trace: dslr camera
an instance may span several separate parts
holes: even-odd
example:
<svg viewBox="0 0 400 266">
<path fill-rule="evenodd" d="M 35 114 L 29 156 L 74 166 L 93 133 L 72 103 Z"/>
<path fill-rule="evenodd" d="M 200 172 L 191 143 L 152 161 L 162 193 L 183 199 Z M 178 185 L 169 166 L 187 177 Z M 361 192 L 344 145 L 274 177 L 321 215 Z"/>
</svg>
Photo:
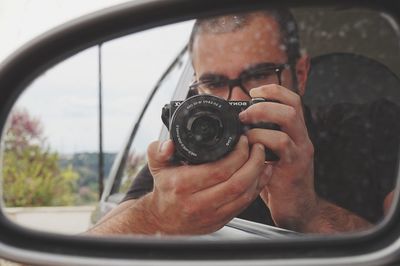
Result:
<svg viewBox="0 0 400 266">
<path fill-rule="evenodd" d="M 172 101 L 162 108 L 162 121 L 169 130 L 171 138 L 175 144 L 175 148 L 174 161 L 186 162 L 190 164 L 199 164 L 218 160 L 233 150 L 241 135 L 249 129 L 254 128 L 260 128 L 280 130 L 279 125 L 272 123 L 260 123 L 253 125 L 244 125 L 239 119 L 239 113 L 254 104 L 261 102 L 270 101 L 263 98 L 254 98 L 249 101 L 227 101 L 221 98 L 210 95 L 195 95 L 184 101 Z M 275 161 L 279 159 L 274 153 L 266 148 L 266 161 Z"/>
</svg>

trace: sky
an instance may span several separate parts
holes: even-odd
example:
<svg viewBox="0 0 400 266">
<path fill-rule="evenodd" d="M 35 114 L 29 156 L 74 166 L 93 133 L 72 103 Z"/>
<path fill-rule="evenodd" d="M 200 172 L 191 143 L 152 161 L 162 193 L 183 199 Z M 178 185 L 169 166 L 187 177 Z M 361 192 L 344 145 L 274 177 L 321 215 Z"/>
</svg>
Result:
<svg viewBox="0 0 400 266">
<path fill-rule="evenodd" d="M 104 148 L 106 152 L 116 152 L 120 150 L 149 92 L 188 40 L 193 21 L 154 29 L 121 38 L 105 43 L 102 47 L 104 126 Z M 98 45 L 84 51 L 64 61 L 47 71 L 35 80 L 24 92 L 16 104 L 16 108 L 25 109 L 34 117 L 41 121 L 47 142 L 51 149 L 64 154 L 69 154 L 77 152 L 92 152 L 98 150 Z M 120 0 L 90 0 L 80 1 L 54 0 L 2 0 L 0 4 L 0 33 L 2 37 L 0 44 L 0 62 L 17 48 L 36 36 L 57 25 L 86 13 L 118 3 L 125 2 Z"/>
</svg>

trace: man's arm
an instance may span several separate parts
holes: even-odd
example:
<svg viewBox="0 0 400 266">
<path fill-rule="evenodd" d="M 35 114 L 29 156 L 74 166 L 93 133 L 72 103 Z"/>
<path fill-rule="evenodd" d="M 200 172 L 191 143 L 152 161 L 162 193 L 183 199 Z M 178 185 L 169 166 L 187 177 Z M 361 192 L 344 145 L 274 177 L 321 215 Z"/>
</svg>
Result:
<svg viewBox="0 0 400 266">
<path fill-rule="evenodd" d="M 146 203 L 146 199 L 147 195 L 139 199 L 134 199 L 125 201 L 121 203 L 115 208 L 106 215 L 95 225 L 87 231 L 88 234 L 97 235 L 126 234 L 156 234 L 158 229 L 156 224 L 151 218 L 152 216 L 147 213 Z"/>
<path fill-rule="evenodd" d="M 310 222 L 304 225 L 303 231 L 313 233 L 326 233 L 347 232 L 351 232 L 368 229 L 374 225 L 364 219 L 351 212 L 347 210 L 322 199 L 319 199 L 317 211 L 313 217 L 311 217 Z M 386 197 L 382 206 L 385 216 L 391 206 L 393 199 L 393 190 Z"/>
<path fill-rule="evenodd" d="M 367 229 L 373 226 L 373 225 L 364 219 L 353 213 L 345 209 L 327 201 L 323 199 L 318 199 L 316 208 L 314 214 L 310 218 L 310 219 L 301 225 L 302 229 L 301 232 L 314 233 L 331 234 L 343 232 L 353 232 Z"/>
<path fill-rule="evenodd" d="M 373 226 L 371 223 L 352 212 L 316 196 L 314 200 L 300 199 L 295 203 L 296 211 L 286 211 L 284 210 L 273 217 L 275 224 L 280 227 L 290 230 L 306 233 L 331 234 L 345 232 L 353 232 L 367 229 Z M 264 201 L 268 205 L 269 194 L 266 188 L 260 194 Z M 279 205 L 274 208 L 279 208 Z"/>
</svg>

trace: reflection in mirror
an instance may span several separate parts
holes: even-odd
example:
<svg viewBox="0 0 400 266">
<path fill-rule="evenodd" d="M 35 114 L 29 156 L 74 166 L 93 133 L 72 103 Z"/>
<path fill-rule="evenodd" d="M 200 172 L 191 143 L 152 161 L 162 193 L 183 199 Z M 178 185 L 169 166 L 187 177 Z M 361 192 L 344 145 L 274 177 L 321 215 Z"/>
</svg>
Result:
<svg viewBox="0 0 400 266">
<path fill-rule="evenodd" d="M 297 236 L 308 233 L 317 234 L 353 233 L 372 228 L 383 220 L 390 206 L 395 188 L 398 164 L 400 97 L 399 37 L 396 26 L 388 15 L 364 9 L 278 9 L 229 15 L 173 25 L 125 37 L 102 45 L 102 80 L 104 88 L 104 135 L 106 180 L 101 201 L 97 203 L 97 157 L 98 47 L 92 48 L 62 63 L 35 81 L 18 101 L 10 118 L 10 127 L 3 139 L 5 146 L 3 166 L 4 201 L 11 219 L 31 227 L 33 220 L 23 223 L 14 217 L 14 207 L 61 205 L 91 206 L 85 214 L 85 225 L 74 231 L 97 235 L 123 234 L 194 235 L 214 239 L 273 239 Z M 72 216 L 65 218 L 57 213 L 54 222 L 60 224 L 79 220 Z M 40 213 L 39 219 L 51 220 Z M 58 84 L 51 83 L 56 76 Z"/>
</svg>

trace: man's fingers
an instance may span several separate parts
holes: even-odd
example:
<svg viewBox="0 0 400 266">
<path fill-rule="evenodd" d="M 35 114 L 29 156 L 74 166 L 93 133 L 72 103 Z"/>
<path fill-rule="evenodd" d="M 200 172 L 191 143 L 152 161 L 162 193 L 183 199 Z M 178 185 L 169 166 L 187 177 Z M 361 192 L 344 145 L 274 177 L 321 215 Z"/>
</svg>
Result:
<svg viewBox="0 0 400 266">
<path fill-rule="evenodd" d="M 227 218 L 231 218 L 242 212 L 251 202 L 253 202 L 260 193 L 265 190 L 264 186 L 268 183 L 272 175 L 271 169 L 271 165 L 267 165 L 261 168 L 262 172 L 256 174 L 260 177 L 258 181 L 254 182 L 252 186 L 249 187 L 249 189 L 237 197 L 230 201 L 226 201 L 226 204 L 220 206 L 216 211 L 216 215 L 220 215 Z"/>
<path fill-rule="evenodd" d="M 203 202 L 207 202 L 208 206 L 216 209 L 220 208 L 224 205 L 234 201 L 240 198 L 247 198 L 246 204 L 249 204 L 259 193 L 262 188 L 260 182 L 260 178 L 262 178 L 264 166 L 265 156 L 264 146 L 257 144 L 252 146 L 252 148 L 249 160 L 227 180 L 205 190 L 197 192 L 194 196 L 196 197 L 196 201 Z M 238 204 L 237 208 L 241 208 L 240 204 L 244 204 L 242 199 Z"/>
<path fill-rule="evenodd" d="M 256 124 L 260 122 L 269 122 L 277 124 L 281 127 L 282 131 L 286 132 L 296 143 L 300 143 L 307 138 L 307 130 L 298 113 L 293 107 L 279 103 L 271 102 L 262 102 L 251 106 L 240 114 L 240 119 L 242 123 L 247 124 Z"/>
<path fill-rule="evenodd" d="M 181 185 L 184 190 L 185 187 L 190 188 L 192 193 L 203 190 L 225 181 L 230 178 L 232 174 L 236 172 L 249 158 L 249 147 L 248 141 L 246 136 L 241 136 L 239 141 L 232 152 L 231 152 L 225 157 L 217 161 L 203 164 L 199 165 L 185 165 L 180 168 L 181 171 L 187 171 L 185 175 L 181 180 L 182 184 Z"/>
<path fill-rule="evenodd" d="M 249 149 L 247 137 L 243 135 L 240 139 L 234 150 L 225 157 L 217 161 L 198 165 L 190 165 L 170 166 L 169 159 L 174 152 L 172 141 L 168 141 L 162 145 L 157 142 L 152 143 L 148 148 L 149 168 L 156 179 L 157 173 L 160 169 L 168 167 L 168 171 L 167 178 L 163 178 L 159 183 L 162 182 L 162 187 L 173 188 L 174 192 L 180 194 L 191 194 L 206 189 L 226 180 L 249 159 Z"/>
<path fill-rule="evenodd" d="M 258 97 L 265 98 L 271 100 L 279 101 L 281 103 L 292 107 L 296 109 L 303 121 L 304 119 L 302 105 L 300 96 L 296 93 L 282 86 L 275 84 L 269 84 L 271 85 L 266 85 L 251 89 L 249 93 L 251 97 L 255 98 Z"/>
<path fill-rule="evenodd" d="M 171 140 L 167 140 L 163 142 L 157 141 L 153 142 L 149 145 L 147 150 L 148 162 L 149 168 L 153 174 L 154 175 L 158 170 L 166 167 L 169 166 L 169 160 L 172 155 L 173 155 L 174 149 L 174 145 L 172 141 Z"/>
<path fill-rule="evenodd" d="M 262 144 L 275 153 L 279 156 L 280 160 L 291 163 L 292 158 L 291 154 L 293 154 L 295 149 L 295 144 L 293 141 L 285 132 L 274 130 L 262 129 L 256 128 L 247 131 L 245 136 L 248 136 L 249 142 L 251 144 L 258 143 Z"/>
</svg>

